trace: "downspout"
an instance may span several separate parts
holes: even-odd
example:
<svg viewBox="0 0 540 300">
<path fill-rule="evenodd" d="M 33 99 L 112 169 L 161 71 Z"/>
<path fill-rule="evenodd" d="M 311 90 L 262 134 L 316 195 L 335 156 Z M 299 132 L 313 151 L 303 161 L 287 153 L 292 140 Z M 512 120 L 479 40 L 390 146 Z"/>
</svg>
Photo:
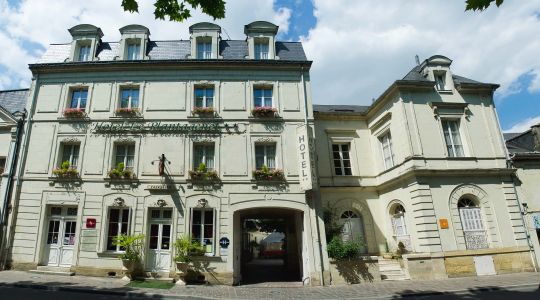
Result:
<svg viewBox="0 0 540 300">
<path fill-rule="evenodd" d="M 27 112 L 25 108 L 22 115 L 17 121 L 17 125 L 15 135 L 15 141 L 10 157 L 10 163 L 5 192 L 3 196 L 4 201 L 2 209 L 2 213 L 0 217 L 1 236 L 0 247 L 0 257 L 2 257 L 2 261 L 0 264 L 0 270 L 4 270 L 7 256 L 7 249 L 4 249 L 5 242 L 7 241 L 6 237 L 7 231 L 7 220 L 9 203 L 11 203 L 11 199 L 13 184 L 13 180 L 14 174 L 18 160 L 18 153 L 21 137 L 24 130 L 24 125 L 26 118 Z"/>
<path fill-rule="evenodd" d="M 321 285 L 323 286 L 325 285 L 324 274 L 324 255 L 322 247 L 321 236 L 321 231 L 319 223 L 319 213 L 320 215 L 318 196 L 320 194 L 313 192 L 311 199 L 312 200 L 316 216 L 315 217 L 316 232 L 317 236 L 317 241 L 316 241 L 319 254 L 320 271 L 319 273 Z M 306 86 L 304 78 L 304 68 L 302 65 L 301 70 L 301 79 L 303 92 L 304 104 L 304 124 L 306 128 L 306 132 L 308 133 L 308 142 L 311 137 L 309 128 L 308 119 L 309 111 Z M 315 174 L 318 178 L 317 167 L 316 169 L 317 164 L 316 161 L 313 165 L 315 170 Z M 316 155 L 315 153 L 310 153 L 314 155 L 314 157 L 311 157 L 312 162 L 314 160 Z M 312 185 L 312 190 L 319 190 L 314 186 Z"/>
<path fill-rule="evenodd" d="M 2 262 L 0 262 L 0 266 L 5 266 L 8 254 L 8 249 L 12 246 L 12 242 L 14 235 L 14 227 L 17 216 L 18 210 L 19 197 L 22 184 L 21 177 L 26 163 L 26 159 L 28 154 L 26 150 L 30 138 L 33 120 L 33 117 L 35 110 L 40 81 L 39 78 L 39 74 L 35 74 L 35 80 L 33 88 L 33 94 L 30 106 L 30 110 L 27 114 L 26 130 L 22 129 L 25 134 L 20 150 L 20 162 L 16 174 L 16 189 L 14 193 L 15 195 L 13 202 L 10 221 L 8 221 L 7 226 L 11 225 L 6 235 L 6 243 L 5 247 L 6 251 Z M 12 192 L 10 195 L 10 199 L 13 194 Z M 28 92 L 31 93 L 32 89 Z"/>
</svg>

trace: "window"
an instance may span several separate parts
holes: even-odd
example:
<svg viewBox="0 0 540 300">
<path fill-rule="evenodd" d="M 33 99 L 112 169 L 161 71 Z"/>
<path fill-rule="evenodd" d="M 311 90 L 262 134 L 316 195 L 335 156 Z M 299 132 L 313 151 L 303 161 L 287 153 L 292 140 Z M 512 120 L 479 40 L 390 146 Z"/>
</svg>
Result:
<svg viewBox="0 0 540 300">
<path fill-rule="evenodd" d="M 210 171 L 214 169 L 214 144 L 202 144 L 200 145 L 195 145 L 194 148 L 194 169 L 197 169 L 201 163 L 205 164 L 207 170 Z"/>
<path fill-rule="evenodd" d="M 200 59 L 211 59 L 212 57 L 212 45 L 211 41 L 201 41 L 197 42 L 197 58 Z"/>
<path fill-rule="evenodd" d="M 268 169 L 272 170 L 276 168 L 276 144 L 262 144 L 255 146 L 255 159 L 256 169 L 262 169 L 265 165 Z"/>
<path fill-rule="evenodd" d="M 473 199 L 467 198 L 461 198 L 457 203 L 458 208 L 465 239 L 467 249 L 481 249 L 489 247 L 485 230 L 482 218 L 481 209 Z"/>
<path fill-rule="evenodd" d="M 256 41 L 254 45 L 255 59 L 268 59 L 268 54 L 269 48 L 268 41 Z"/>
<path fill-rule="evenodd" d="M 459 120 L 443 120 L 442 123 L 443 131 L 449 157 L 464 157 L 464 152 L 463 147 L 460 136 L 459 127 Z"/>
<path fill-rule="evenodd" d="M 141 46 L 140 42 L 131 42 L 127 44 L 127 60 L 139 60 L 140 58 L 140 54 Z"/>
<path fill-rule="evenodd" d="M 78 164 L 80 146 L 77 144 L 63 144 L 62 147 L 62 155 L 60 163 L 67 161 L 69 162 L 72 168 L 76 168 Z"/>
<path fill-rule="evenodd" d="M 203 245 L 206 253 L 213 253 L 214 235 L 214 210 L 206 208 L 204 209 L 193 209 L 192 214 L 191 234 L 192 240 L 198 242 Z"/>
<path fill-rule="evenodd" d="M 360 253 L 366 253 L 367 250 L 364 233 L 364 226 L 362 218 L 352 211 L 349 210 L 342 213 L 340 220 L 342 225 L 341 234 L 342 241 L 347 242 L 360 242 L 361 246 Z"/>
<path fill-rule="evenodd" d="M 212 87 L 196 87 L 195 90 L 195 107 L 204 107 L 209 108 L 213 107 L 214 95 L 214 88 Z"/>
<path fill-rule="evenodd" d="M 393 168 L 394 164 L 394 156 L 392 148 L 392 141 L 390 131 L 379 137 L 379 140 L 381 145 L 384 163 L 385 169 Z"/>
<path fill-rule="evenodd" d="M 394 235 L 399 237 L 401 236 L 405 236 L 407 235 L 407 231 L 405 221 L 405 210 L 403 206 L 402 205 L 398 205 L 394 208 L 392 216 L 392 222 L 394 233 Z"/>
<path fill-rule="evenodd" d="M 4 157 L 0 157 L 0 174 L 3 174 L 5 172 L 6 164 L 6 158 Z"/>
<path fill-rule="evenodd" d="M 138 87 L 134 87 L 132 88 L 122 88 L 121 91 L 121 95 L 120 108 L 138 108 L 139 106 L 139 89 Z"/>
<path fill-rule="evenodd" d="M 90 55 L 91 45 L 80 45 L 79 50 L 78 61 L 88 61 L 91 59 Z"/>
<path fill-rule="evenodd" d="M 115 154 L 115 162 L 114 167 L 118 166 L 119 163 L 124 163 L 125 169 L 133 169 L 134 165 L 135 147 L 135 145 L 125 144 L 119 144 L 121 145 L 116 145 Z"/>
<path fill-rule="evenodd" d="M 77 89 L 78 90 L 73 90 L 71 94 L 71 99 L 69 108 L 85 110 L 87 101 L 88 90 L 84 89 L 79 90 Z"/>
<path fill-rule="evenodd" d="M 350 156 L 350 144 L 333 144 L 332 146 L 334 166 L 335 171 L 335 175 L 352 175 L 352 172 Z"/>
<path fill-rule="evenodd" d="M 273 90 L 270 86 L 265 88 L 255 88 L 254 91 L 254 106 L 257 107 L 271 107 L 273 106 L 272 102 L 273 94 Z"/>
<path fill-rule="evenodd" d="M 438 90 L 442 90 L 442 91 L 446 90 L 446 83 L 445 76 L 446 78 L 446 73 L 442 72 L 434 72 L 434 76 L 436 84 L 436 89 Z"/>
<path fill-rule="evenodd" d="M 115 238 L 123 234 L 128 234 L 129 220 L 129 208 L 111 208 L 109 211 L 108 232 L 107 235 L 107 251 L 123 251 L 124 249 L 117 245 L 114 245 Z"/>
</svg>

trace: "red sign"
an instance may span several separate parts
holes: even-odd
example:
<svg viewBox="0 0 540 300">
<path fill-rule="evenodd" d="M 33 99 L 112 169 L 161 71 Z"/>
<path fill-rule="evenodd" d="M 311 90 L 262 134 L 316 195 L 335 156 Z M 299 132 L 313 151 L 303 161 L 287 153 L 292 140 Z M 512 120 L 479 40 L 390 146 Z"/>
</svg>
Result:
<svg viewBox="0 0 540 300">
<path fill-rule="evenodd" d="M 96 219 L 94 218 L 87 218 L 86 223 L 86 228 L 95 228 L 96 226 Z"/>
</svg>

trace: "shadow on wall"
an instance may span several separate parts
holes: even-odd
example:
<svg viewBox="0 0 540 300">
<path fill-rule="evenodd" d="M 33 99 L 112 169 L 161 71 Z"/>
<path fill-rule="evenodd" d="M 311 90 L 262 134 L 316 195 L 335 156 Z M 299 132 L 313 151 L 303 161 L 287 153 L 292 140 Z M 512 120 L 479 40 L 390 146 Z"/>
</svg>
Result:
<svg viewBox="0 0 540 300">
<path fill-rule="evenodd" d="M 377 264 L 373 263 L 370 263 L 360 259 L 353 259 L 349 260 L 340 260 L 332 262 L 335 266 L 339 274 L 347 284 L 355 284 L 363 282 L 374 282 L 375 277 L 380 275 L 370 272 L 370 268 L 373 270 L 377 268 Z"/>
</svg>

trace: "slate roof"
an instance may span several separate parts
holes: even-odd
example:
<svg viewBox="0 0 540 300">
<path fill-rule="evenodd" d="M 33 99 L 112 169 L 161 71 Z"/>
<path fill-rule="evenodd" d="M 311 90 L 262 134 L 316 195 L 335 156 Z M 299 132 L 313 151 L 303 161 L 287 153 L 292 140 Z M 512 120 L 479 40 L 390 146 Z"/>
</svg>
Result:
<svg viewBox="0 0 540 300">
<path fill-rule="evenodd" d="M 421 67 L 422 66 L 418 65 L 414 67 L 403 77 L 403 79 L 401 80 L 408 81 L 412 81 L 431 82 L 421 74 Z M 473 84 L 490 85 L 490 84 L 477 81 L 458 75 L 453 74 L 452 76 L 455 84 L 458 85 L 462 83 Z"/>
<path fill-rule="evenodd" d="M 313 107 L 314 112 L 323 113 L 345 113 L 343 114 L 350 113 L 363 113 L 367 112 L 370 107 L 371 106 L 349 105 L 324 105 L 314 104 Z"/>
<path fill-rule="evenodd" d="M 528 130 L 522 133 L 505 133 L 504 136 L 506 143 L 507 148 L 510 153 L 515 153 L 534 152 L 534 138 L 532 130 Z"/>
<path fill-rule="evenodd" d="M 20 89 L 18 90 L 10 90 L 0 91 L 0 106 L 7 110 L 12 114 L 18 111 L 22 111 L 26 107 L 26 103 L 29 89 Z"/>
<path fill-rule="evenodd" d="M 186 59 L 191 52 L 191 45 L 189 40 L 173 40 L 169 41 L 150 41 L 147 48 L 147 54 L 151 60 L 171 60 Z M 226 60 L 241 60 L 248 56 L 248 50 L 247 41 L 241 40 L 222 40 L 219 45 L 220 51 L 220 55 Z M 307 61 L 307 58 L 300 42 L 276 42 L 276 53 L 280 60 L 289 61 Z M 71 43 L 66 44 L 51 44 L 43 55 L 37 62 L 38 64 L 47 63 L 60 63 L 64 62 L 69 58 L 71 49 Z M 113 61 L 119 54 L 119 42 L 102 42 L 97 50 L 97 56 L 100 61 Z"/>
</svg>

